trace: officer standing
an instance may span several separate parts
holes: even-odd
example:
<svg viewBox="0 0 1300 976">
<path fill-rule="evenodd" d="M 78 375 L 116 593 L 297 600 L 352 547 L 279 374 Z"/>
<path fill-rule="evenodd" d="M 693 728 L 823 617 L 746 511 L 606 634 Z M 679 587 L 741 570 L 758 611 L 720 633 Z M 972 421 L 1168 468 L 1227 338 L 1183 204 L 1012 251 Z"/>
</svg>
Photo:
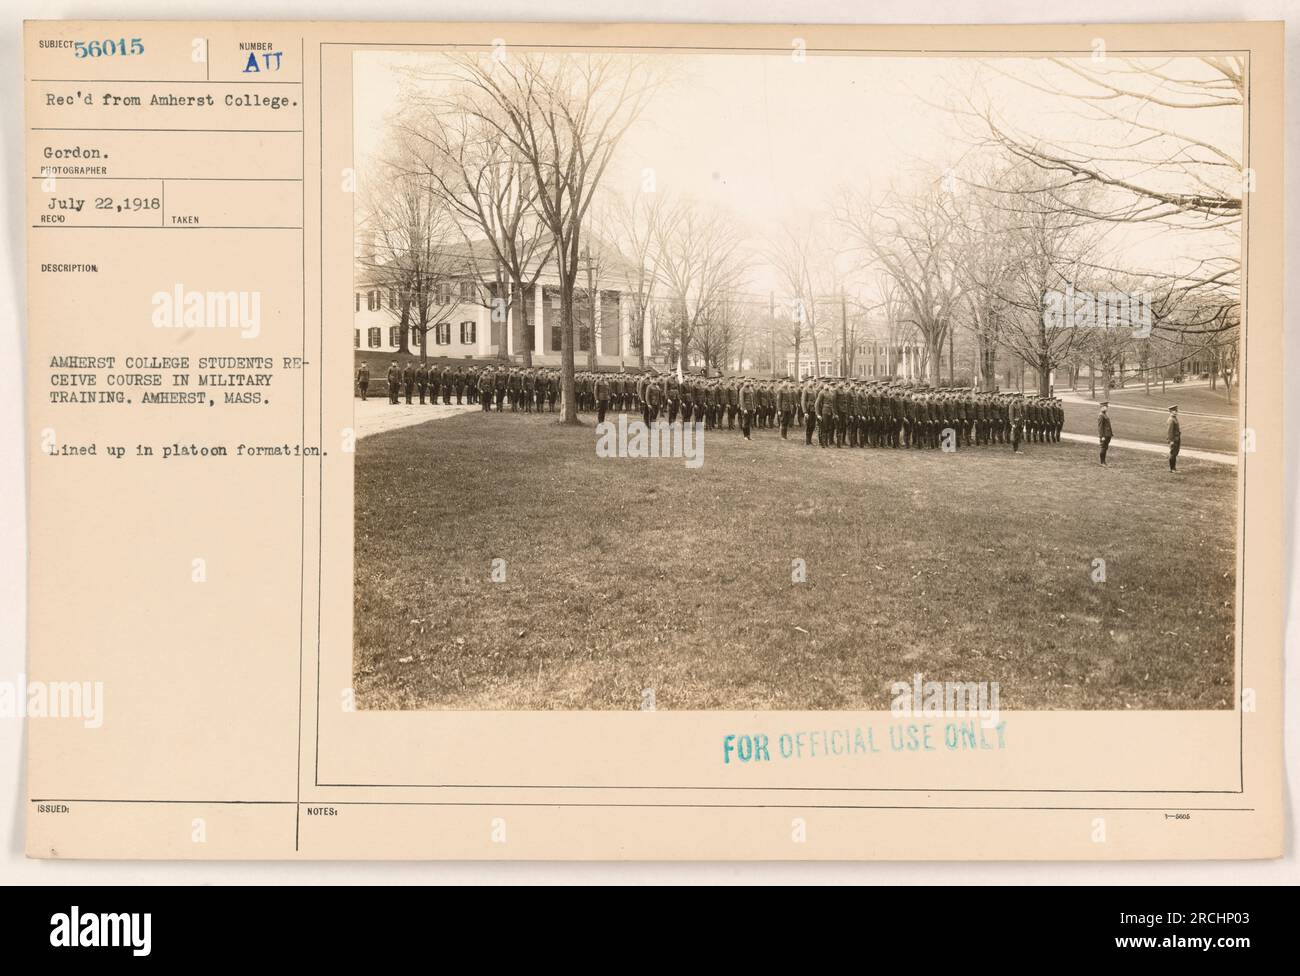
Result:
<svg viewBox="0 0 1300 976">
<path fill-rule="evenodd" d="M 780 431 L 782 439 L 787 439 L 788 432 L 795 409 L 796 389 L 788 379 L 779 383 L 777 398 L 777 404 L 780 421 Z"/>
<path fill-rule="evenodd" d="M 357 383 L 361 398 L 364 402 L 367 398 L 367 394 L 369 382 L 369 369 L 367 364 L 364 360 L 360 365 L 357 372 Z"/>
<path fill-rule="evenodd" d="M 1176 465 L 1181 443 L 1181 432 L 1178 414 L 1178 409 L 1177 405 L 1170 405 L 1169 410 L 1169 415 L 1167 423 L 1167 437 L 1169 448 L 1169 468 L 1172 473 L 1177 473 Z"/>
<path fill-rule="evenodd" d="M 1011 424 L 1011 441 L 1014 453 L 1020 453 L 1020 445 L 1024 432 L 1025 409 L 1021 393 L 1011 394 L 1008 412 L 1008 418 Z"/>
<path fill-rule="evenodd" d="M 1101 401 L 1100 410 L 1097 421 L 1100 452 L 1100 462 L 1102 466 L 1107 466 L 1106 458 L 1108 447 L 1113 434 L 1111 422 L 1108 413 L 1108 401 Z"/>
<path fill-rule="evenodd" d="M 414 381 L 415 369 L 409 361 L 403 367 L 401 371 L 401 382 L 404 393 L 406 404 L 411 404 L 414 387 Z"/>
<path fill-rule="evenodd" d="M 429 372 L 427 365 L 422 361 L 416 371 L 415 380 L 420 404 L 424 406 Z"/>
<path fill-rule="evenodd" d="M 398 391 L 401 378 L 401 372 L 395 360 L 390 365 L 387 374 L 387 381 L 390 404 L 394 405 L 398 404 Z"/>
<path fill-rule="evenodd" d="M 746 440 L 751 440 L 751 427 L 755 418 L 757 396 L 755 388 L 749 380 L 743 380 L 738 393 L 738 403 L 740 414 L 740 421 L 742 433 Z"/>
<path fill-rule="evenodd" d="M 811 446 L 813 434 L 817 424 L 816 401 L 816 391 L 814 386 L 806 377 L 801 381 L 802 385 L 800 393 L 800 408 L 803 415 L 805 428 L 805 446 Z"/>
<path fill-rule="evenodd" d="M 603 372 L 596 376 L 594 387 L 598 424 L 604 422 L 609 403 L 611 392 L 610 380 Z"/>
</svg>

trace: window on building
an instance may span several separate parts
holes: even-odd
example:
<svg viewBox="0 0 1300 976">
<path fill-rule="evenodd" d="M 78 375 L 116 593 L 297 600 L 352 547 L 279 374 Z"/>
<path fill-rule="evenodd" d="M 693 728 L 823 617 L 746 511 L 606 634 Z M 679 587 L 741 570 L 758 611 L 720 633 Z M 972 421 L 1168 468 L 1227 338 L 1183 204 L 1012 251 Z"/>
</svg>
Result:
<svg viewBox="0 0 1300 976">
<path fill-rule="evenodd" d="M 460 300 L 464 301 L 473 301 L 475 298 L 475 282 L 471 279 L 462 279 L 459 283 Z"/>
<path fill-rule="evenodd" d="M 378 301 L 378 296 L 379 294 L 377 290 L 371 290 L 367 292 L 367 306 L 368 310 L 373 311 L 378 310 L 379 306 Z"/>
<path fill-rule="evenodd" d="M 354 329 L 354 348 L 360 348 L 361 342 L 361 333 L 359 329 Z"/>
<path fill-rule="evenodd" d="M 354 292 L 354 311 L 359 313 L 360 309 L 360 292 Z"/>
<path fill-rule="evenodd" d="M 450 345 L 451 341 L 450 322 L 440 322 L 436 328 L 436 343 L 439 345 Z"/>
<path fill-rule="evenodd" d="M 381 344 L 381 329 L 377 327 L 368 328 L 367 343 L 370 348 L 378 348 Z"/>
<path fill-rule="evenodd" d="M 390 309 L 396 309 L 398 306 L 396 288 L 390 290 L 390 306 L 389 304 Z"/>
<path fill-rule="evenodd" d="M 420 345 L 420 329 L 417 325 L 410 327 L 410 346 L 414 349 L 418 349 Z"/>
<path fill-rule="evenodd" d="M 392 326 L 389 330 L 389 337 L 388 344 L 396 348 L 400 343 L 400 326 Z"/>
<path fill-rule="evenodd" d="M 460 342 L 464 345 L 473 345 L 476 341 L 476 323 L 472 321 L 464 321 L 460 323 Z"/>
<path fill-rule="evenodd" d="M 435 301 L 437 305 L 444 306 L 450 304 L 451 298 L 451 287 L 448 281 L 443 280 L 437 282 L 435 286 Z"/>
</svg>

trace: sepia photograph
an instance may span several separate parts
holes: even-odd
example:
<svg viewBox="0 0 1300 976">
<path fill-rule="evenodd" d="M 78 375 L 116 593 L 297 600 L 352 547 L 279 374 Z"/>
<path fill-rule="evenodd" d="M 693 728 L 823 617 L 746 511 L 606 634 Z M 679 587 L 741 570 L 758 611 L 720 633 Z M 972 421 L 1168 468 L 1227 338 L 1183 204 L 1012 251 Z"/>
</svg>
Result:
<svg viewBox="0 0 1300 976">
<path fill-rule="evenodd" d="M 13 738 L 8 815 L 15 878 L 265 882 L 854 883 L 902 885 L 1287 883 L 1295 757 L 1285 752 L 1296 471 L 1285 366 L 1299 340 L 1286 311 L 1288 206 L 1287 24 L 1266 8 L 1232 22 L 1211 6 L 1060 8 L 982 7 L 964 24 L 942 5 L 663 7 L 636 10 L 414 6 L 350 21 L 221 10 L 205 21 L 27 19 L 11 28 L 24 73 L 11 146 L 22 211 L 16 401 L 15 641 L 0 698 Z M 1082 948 L 1237 949 L 1268 937 L 1235 894 L 1220 906 L 1145 906 L 1124 895 L 1037 926 L 999 907 L 966 926 L 1068 935 Z M 73 895 L 42 908 L 27 927 L 41 945 L 166 954 L 180 923 Z"/>
<path fill-rule="evenodd" d="M 808 51 L 796 37 L 788 51 L 648 51 L 485 49 L 360 50 L 353 54 L 355 475 L 354 689 L 363 710 L 853 710 L 927 711 L 1233 709 L 1237 575 L 1239 422 L 1243 197 L 1253 176 L 1243 152 L 1248 67 L 1233 53 L 1111 52 L 1098 40 L 1090 56 L 910 56 Z"/>
</svg>

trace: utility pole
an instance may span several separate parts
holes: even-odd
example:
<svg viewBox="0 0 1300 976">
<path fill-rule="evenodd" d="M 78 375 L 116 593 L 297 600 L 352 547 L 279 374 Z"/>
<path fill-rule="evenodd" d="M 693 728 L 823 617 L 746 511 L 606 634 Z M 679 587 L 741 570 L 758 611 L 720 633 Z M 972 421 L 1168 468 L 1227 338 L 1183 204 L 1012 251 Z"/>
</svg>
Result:
<svg viewBox="0 0 1300 976">
<path fill-rule="evenodd" d="M 841 292 L 841 320 L 842 332 L 841 341 L 842 345 L 841 352 L 841 363 L 840 376 L 846 378 L 848 375 L 848 353 L 847 330 L 847 310 L 845 293 L 842 287 Z"/>
<path fill-rule="evenodd" d="M 770 347 L 770 364 L 772 377 L 776 379 L 777 373 L 777 369 L 775 357 L 775 351 L 776 347 L 775 338 L 775 306 L 774 291 L 771 291 L 769 298 L 769 325 Z"/>
<path fill-rule="evenodd" d="M 954 385 L 955 379 L 954 337 L 955 328 L 950 325 L 949 330 L 949 386 Z"/>
</svg>

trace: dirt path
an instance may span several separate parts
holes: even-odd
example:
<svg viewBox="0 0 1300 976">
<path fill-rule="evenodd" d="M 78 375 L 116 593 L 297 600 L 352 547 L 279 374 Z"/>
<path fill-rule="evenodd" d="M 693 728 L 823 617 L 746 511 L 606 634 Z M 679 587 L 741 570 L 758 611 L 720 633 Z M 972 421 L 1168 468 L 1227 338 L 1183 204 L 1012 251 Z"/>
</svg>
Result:
<svg viewBox="0 0 1300 976">
<path fill-rule="evenodd" d="M 1123 439 L 1111 439 L 1108 460 L 1114 457 L 1117 451 L 1134 450 L 1168 456 L 1168 448 L 1167 444 L 1136 441 Z M 1223 452 L 1186 448 L 1180 448 L 1179 460 L 1188 458 L 1222 464 L 1237 465 L 1237 456 Z M 1062 432 L 1061 439 L 1097 445 L 1097 438 L 1090 436 Z"/>
<path fill-rule="evenodd" d="M 442 419 L 481 408 L 477 405 L 419 404 L 418 400 L 408 406 L 403 399 L 398 405 L 391 405 L 385 397 L 371 397 L 364 401 L 354 397 L 354 428 L 358 438 L 431 420 Z"/>
</svg>

